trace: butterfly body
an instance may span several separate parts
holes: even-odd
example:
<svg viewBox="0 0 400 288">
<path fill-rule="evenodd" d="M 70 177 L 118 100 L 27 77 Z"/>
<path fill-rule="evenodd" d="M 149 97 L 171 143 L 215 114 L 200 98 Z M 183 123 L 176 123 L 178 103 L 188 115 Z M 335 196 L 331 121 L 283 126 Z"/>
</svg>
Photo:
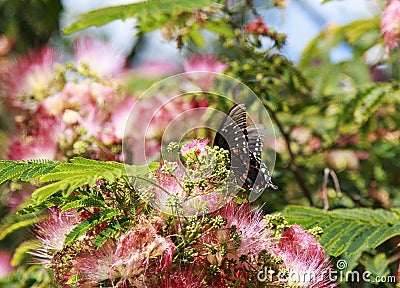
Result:
<svg viewBox="0 0 400 288">
<path fill-rule="evenodd" d="M 246 190 L 250 191 L 249 201 L 254 201 L 265 189 L 270 187 L 275 189 L 277 188 L 272 182 L 270 172 L 266 165 L 262 162 L 261 157 L 262 147 L 266 132 L 265 127 L 260 124 L 254 124 L 247 126 L 246 119 L 246 109 L 245 104 L 239 103 L 232 107 L 220 125 L 214 139 L 214 145 L 229 151 L 229 155 L 231 163 L 230 168 L 235 176 Z"/>
</svg>

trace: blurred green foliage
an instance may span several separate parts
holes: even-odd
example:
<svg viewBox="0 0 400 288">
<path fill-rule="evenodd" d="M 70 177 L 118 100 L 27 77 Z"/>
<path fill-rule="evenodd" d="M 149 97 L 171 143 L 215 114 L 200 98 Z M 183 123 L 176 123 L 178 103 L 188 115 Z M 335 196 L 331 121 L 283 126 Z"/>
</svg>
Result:
<svg viewBox="0 0 400 288">
<path fill-rule="evenodd" d="M 57 0 L 13 0 L 15 1 L 2 0 L 0 3 L 0 33 L 5 35 L 14 43 L 13 47 L 13 51 L 17 53 L 25 53 L 35 47 L 47 44 L 51 36 L 57 36 L 59 29 L 59 16 L 62 9 L 61 1 Z"/>
</svg>

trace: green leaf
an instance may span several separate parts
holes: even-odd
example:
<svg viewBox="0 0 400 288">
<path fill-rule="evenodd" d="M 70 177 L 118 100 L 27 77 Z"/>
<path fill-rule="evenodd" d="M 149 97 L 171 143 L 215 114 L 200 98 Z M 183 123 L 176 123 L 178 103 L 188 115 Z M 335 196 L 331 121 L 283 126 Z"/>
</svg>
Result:
<svg viewBox="0 0 400 288">
<path fill-rule="evenodd" d="M 124 165 L 126 164 L 111 161 L 105 162 L 78 157 L 72 159 L 67 163 L 54 162 L 46 160 L 36 160 L 20 161 L 4 160 L 0 161 L 0 183 L 5 181 L 18 179 L 24 181 L 28 181 L 36 179 L 42 182 L 55 182 L 39 188 L 32 194 L 32 199 L 36 201 L 36 205 L 40 204 L 56 193 L 62 191 L 66 197 L 76 189 L 85 185 L 94 185 L 98 179 L 104 179 L 112 182 L 116 179 L 125 176 L 133 177 L 145 174 L 151 171 L 158 169 L 159 163 L 150 163 L 149 166 L 144 166 Z"/>
<path fill-rule="evenodd" d="M 71 244 L 81 236 L 96 226 L 104 221 L 111 219 L 119 215 L 120 211 L 113 209 L 108 209 L 98 213 L 87 219 L 75 227 L 67 236 L 65 240 L 65 245 L 69 245 Z"/>
<path fill-rule="evenodd" d="M 88 207 L 104 207 L 104 201 L 103 201 L 99 199 L 88 198 L 87 196 L 82 196 L 81 199 L 80 199 L 66 203 L 65 203 L 60 207 L 62 211 L 66 211 L 66 210 Z"/>
<path fill-rule="evenodd" d="M 37 239 L 32 239 L 34 240 L 23 241 L 25 242 L 21 243 L 15 251 L 13 255 L 13 257 L 11 263 L 12 266 L 16 266 L 21 264 L 23 260 L 27 257 L 27 253 L 32 250 L 40 247 L 40 241 Z"/>
<path fill-rule="evenodd" d="M 387 105 L 386 100 L 390 98 L 392 91 L 389 85 L 385 83 L 380 84 L 376 84 L 364 88 L 355 93 L 350 100 L 343 104 L 343 108 L 342 112 L 338 116 L 338 121 L 335 130 L 339 129 L 343 131 L 347 131 L 344 128 L 348 127 L 354 132 L 355 127 L 360 127 L 364 125 L 367 121 L 373 117 L 375 112 L 381 107 Z"/>
<path fill-rule="evenodd" d="M 374 249 L 386 241 L 396 236 L 400 235 L 400 218 L 398 214 L 381 209 L 374 210 L 365 208 L 343 209 L 338 209 L 331 211 L 326 211 L 314 208 L 292 206 L 288 206 L 282 213 L 290 224 L 298 223 L 306 228 L 318 226 L 324 229 L 324 233 L 320 239 L 321 244 L 324 246 L 328 255 L 337 256 L 344 254 L 351 256 L 360 253 L 369 249 Z"/>
<path fill-rule="evenodd" d="M 100 234 L 96 239 L 94 245 L 95 249 L 97 249 L 99 248 L 111 238 L 116 235 L 121 231 L 121 225 L 119 221 L 116 222 L 108 227 L 103 231 Z"/>
<path fill-rule="evenodd" d="M 208 21 L 203 24 L 203 28 L 215 33 L 221 36 L 229 37 L 233 37 L 234 36 L 234 32 L 230 26 L 225 22 L 219 21 L 220 22 L 214 21 Z"/>
<path fill-rule="evenodd" d="M 388 260 L 385 254 L 381 253 L 377 254 L 372 257 L 367 255 L 363 261 L 362 261 L 366 269 L 366 271 L 368 271 L 372 273 L 372 275 L 379 276 L 381 276 L 380 277 L 389 275 L 390 271 L 388 267 Z"/>
<path fill-rule="evenodd" d="M 57 182 L 55 182 L 37 189 L 32 193 L 32 199 L 38 203 L 41 203 L 51 196 L 60 191 L 66 191 L 69 193 L 73 192 L 75 188 L 81 187 L 89 183 L 90 177 L 82 177 L 82 175 L 74 175 L 71 177 L 69 177 Z"/>
<path fill-rule="evenodd" d="M 153 162 L 146 166 L 145 165 L 141 166 L 127 165 L 125 167 L 127 176 L 137 176 L 147 174 L 148 172 L 152 172 L 158 170 L 160 166 L 161 165 L 157 162 Z"/>
<path fill-rule="evenodd" d="M 140 19 L 148 16 L 153 13 L 152 17 L 155 18 L 161 13 L 174 14 L 176 15 L 183 12 L 205 7 L 213 3 L 213 1 L 207 0 L 199 0 L 195 1 L 189 0 L 153 0 L 151 1 L 143 1 L 135 3 L 104 8 L 92 11 L 83 15 L 76 21 L 69 26 L 63 29 L 63 33 L 67 34 L 71 34 L 80 30 L 93 26 L 101 26 L 118 19 L 123 20 L 130 18 L 136 17 Z"/>
<path fill-rule="evenodd" d="M 189 37 L 195 44 L 197 46 L 200 48 L 204 47 L 205 43 L 205 41 L 203 35 L 200 33 L 199 28 L 200 27 L 195 26 L 189 31 L 188 35 Z"/>
<path fill-rule="evenodd" d="M 363 95 L 362 99 L 359 98 L 360 100 L 354 112 L 354 119 L 356 124 L 361 125 L 365 123 L 373 114 L 384 102 L 380 100 L 385 96 L 386 96 L 388 91 L 385 87 L 381 87 L 379 86 L 372 90 L 370 93 Z"/>
<path fill-rule="evenodd" d="M 23 228 L 33 225 L 40 221 L 40 218 L 36 215 L 38 214 L 31 213 L 29 214 L 22 215 L 10 214 L 6 216 L 1 219 L 0 228 L 0 240 L 4 239 L 7 236 L 17 230 Z"/>
<path fill-rule="evenodd" d="M 41 176 L 51 172 L 59 163 L 48 160 L 34 160 L 22 161 L 4 160 L 0 160 L 0 184 L 8 180 L 12 180 L 19 179 L 23 181 L 27 181 L 39 178 Z"/>
<path fill-rule="evenodd" d="M 66 283 L 66 284 L 70 285 L 77 284 L 81 279 L 82 278 L 78 275 L 73 275 L 75 276 L 70 277 Z"/>
</svg>

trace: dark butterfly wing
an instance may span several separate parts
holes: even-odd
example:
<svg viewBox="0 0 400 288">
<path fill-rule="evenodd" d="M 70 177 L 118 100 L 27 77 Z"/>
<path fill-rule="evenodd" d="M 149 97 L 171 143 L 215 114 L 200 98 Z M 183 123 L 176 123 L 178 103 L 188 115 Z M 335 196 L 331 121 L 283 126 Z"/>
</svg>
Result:
<svg viewBox="0 0 400 288">
<path fill-rule="evenodd" d="M 252 183 L 252 185 L 249 189 L 251 192 L 249 196 L 249 201 L 252 202 L 258 198 L 258 197 L 265 189 L 270 188 L 277 189 L 278 187 L 272 183 L 271 179 L 271 175 L 269 170 L 265 163 L 254 153 L 250 153 L 250 165 L 248 174 L 248 178 L 245 183 Z"/>
<path fill-rule="evenodd" d="M 214 139 L 213 144 L 214 145 L 229 151 L 229 156 L 231 163 L 231 169 L 236 177 L 240 179 L 243 183 L 247 177 L 248 167 L 250 163 L 250 159 L 248 147 L 248 142 L 246 126 L 246 108 L 244 104 L 240 103 L 233 106 L 221 123 Z"/>
<path fill-rule="evenodd" d="M 266 188 L 270 187 L 276 189 L 277 187 L 272 183 L 270 173 L 267 167 L 261 160 L 261 153 L 266 131 L 265 127 L 260 124 L 255 124 L 247 126 L 246 121 L 246 109 L 245 104 L 241 103 L 232 107 L 218 129 L 213 144 L 230 152 L 231 168 L 235 176 L 241 180 L 242 187 L 251 192 L 249 197 L 249 201 L 254 201 Z"/>
<path fill-rule="evenodd" d="M 268 168 L 265 164 L 261 159 L 261 154 L 263 146 L 264 139 L 266 134 L 266 128 L 261 124 L 255 124 L 247 126 L 248 138 L 248 145 L 250 153 L 250 163 L 248 171 L 248 177 L 245 182 L 246 188 L 252 192 L 249 197 L 249 201 L 256 200 L 251 198 L 257 198 L 261 192 L 270 187 L 276 189 L 277 187 L 273 184 L 271 180 L 271 176 Z"/>
<path fill-rule="evenodd" d="M 263 124 L 253 124 L 248 126 L 247 125 L 248 141 L 248 147 L 250 151 L 260 158 L 261 158 L 261 154 L 263 146 L 264 139 L 266 134 L 266 130 Z"/>
<path fill-rule="evenodd" d="M 235 135 L 241 136 L 243 133 L 242 131 L 246 130 L 246 108 L 244 104 L 240 103 L 233 106 L 223 120 L 218 129 L 216 135 L 214 139 L 213 145 L 224 149 L 230 151 L 230 147 L 228 142 L 232 142 L 231 145 L 234 144 Z"/>
</svg>

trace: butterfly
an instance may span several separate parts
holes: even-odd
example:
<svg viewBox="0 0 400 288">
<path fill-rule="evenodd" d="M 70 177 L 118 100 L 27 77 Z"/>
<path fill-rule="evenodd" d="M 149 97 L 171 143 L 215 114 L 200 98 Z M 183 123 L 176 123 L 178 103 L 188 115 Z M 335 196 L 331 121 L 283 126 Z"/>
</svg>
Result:
<svg viewBox="0 0 400 288">
<path fill-rule="evenodd" d="M 266 131 L 265 127 L 261 124 L 254 124 L 247 126 L 246 117 L 246 107 L 244 103 L 240 103 L 233 106 L 222 121 L 218 129 L 213 142 L 213 146 L 217 146 L 229 151 L 230 167 L 234 175 L 242 185 L 243 188 L 250 192 L 249 201 L 252 202 L 267 188 L 278 189 L 272 182 L 269 169 L 261 159 L 261 154 Z"/>
</svg>

